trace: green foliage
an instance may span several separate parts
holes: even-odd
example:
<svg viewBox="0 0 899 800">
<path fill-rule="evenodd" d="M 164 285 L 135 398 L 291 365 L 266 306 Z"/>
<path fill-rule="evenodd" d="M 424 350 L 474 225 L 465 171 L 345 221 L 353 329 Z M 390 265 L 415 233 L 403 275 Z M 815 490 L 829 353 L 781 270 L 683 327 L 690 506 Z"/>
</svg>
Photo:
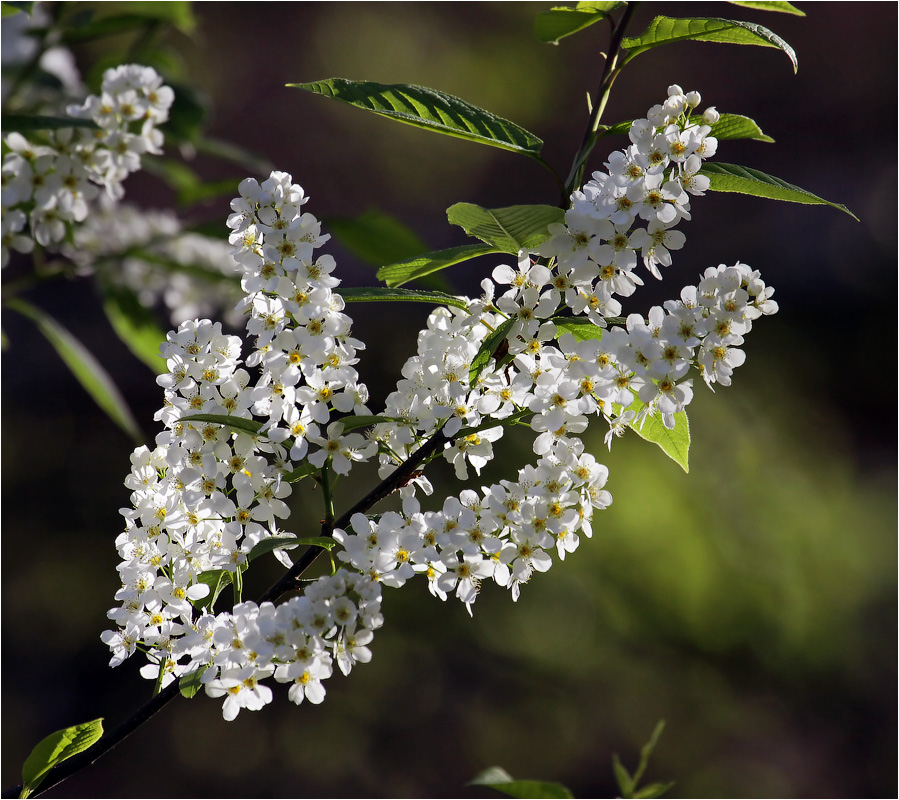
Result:
<svg viewBox="0 0 899 800">
<path fill-rule="evenodd" d="M 674 415 L 675 427 L 670 430 L 664 426 L 660 415 L 655 414 L 647 416 L 643 421 L 630 423 L 629 427 L 637 433 L 640 437 L 657 445 L 686 472 L 689 472 L 689 461 L 690 431 L 688 418 L 686 412 L 679 412 Z M 633 411 L 637 416 L 646 406 L 638 398 L 626 410 Z"/>
<path fill-rule="evenodd" d="M 636 37 L 627 37 L 622 42 L 622 47 L 629 51 L 624 63 L 628 62 L 641 53 L 658 46 L 681 41 L 703 41 L 747 45 L 754 45 L 779 48 L 788 56 L 794 67 L 794 73 L 798 68 L 798 61 L 795 53 L 788 43 L 768 29 L 755 23 L 714 18 L 674 18 L 658 15 L 649 25 L 643 33 Z"/>
<path fill-rule="evenodd" d="M 226 415 L 208 414 L 195 414 L 180 417 L 180 421 L 185 422 L 204 422 L 222 425 L 235 433 L 265 438 L 265 434 L 260 433 L 259 431 L 263 423 L 256 420 Z"/>
<path fill-rule="evenodd" d="M 520 249 L 532 249 L 549 239 L 548 224 L 564 222 L 564 211 L 558 207 L 542 205 L 520 205 L 490 210 L 474 204 L 466 203 L 456 203 L 447 210 L 447 216 L 450 223 L 461 227 L 469 234 L 495 247 L 498 251 L 516 255 Z"/>
<path fill-rule="evenodd" d="M 463 139 L 537 157 L 542 147 L 542 140 L 519 126 L 451 95 L 424 87 L 406 84 L 387 85 L 366 81 L 354 81 L 341 78 L 333 78 L 319 81 L 286 85 L 322 95 L 409 125 Z"/>
<path fill-rule="evenodd" d="M 382 280 L 390 287 L 397 287 L 415 279 L 483 255 L 500 252 L 499 248 L 489 244 L 471 244 L 422 254 L 406 260 L 384 266 L 377 271 L 377 277 Z"/>
<path fill-rule="evenodd" d="M 735 5 L 760 10 L 785 13 L 800 16 L 806 16 L 804 12 L 798 9 L 789 2 L 779 2 L 775 0 L 727 0 Z"/>
<path fill-rule="evenodd" d="M 807 191 L 775 177 L 754 169 L 737 165 L 716 162 L 704 164 L 699 173 L 709 176 L 711 182 L 710 191 L 731 192 L 784 201 L 806 204 L 824 204 L 842 211 L 858 221 L 858 219 L 846 206 L 825 200 Z"/>
<path fill-rule="evenodd" d="M 203 608 L 212 610 L 220 594 L 226 587 L 232 583 L 232 573 L 223 569 L 217 570 L 209 570 L 201 573 L 196 577 L 196 582 L 207 584 L 210 588 L 210 592 L 206 597 L 192 601 L 192 605 L 197 608 Z"/>
<path fill-rule="evenodd" d="M 339 420 L 344 426 L 343 431 L 346 433 L 356 429 L 368 427 L 384 422 L 396 421 L 401 422 L 402 418 L 379 415 L 350 415 Z"/>
<path fill-rule="evenodd" d="M 182 676 L 179 681 L 179 691 L 182 696 L 188 699 L 192 698 L 199 692 L 202 687 L 201 678 L 205 670 L 201 668 Z"/>
<path fill-rule="evenodd" d="M 427 246 L 417 233 L 394 217 L 378 210 L 370 210 L 354 218 L 333 218 L 324 220 L 324 224 L 337 240 L 355 255 L 368 263 L 379 267 L 397 261 L 404 261 L 426 250 Z M 398 285 L 387 282 L 389 286 Z"/>
<path fill-rule="evenodd" d="M 474 387 L 483 371 L 487 366 L 499 348 L 506 339 L 510 330 L 517 320 L 511 317 L 502 323 L 491 333 L 487 336 L 471 362 L 469 374 L 469 385 Z"/>
<path fill-rule="evenodd" d="M 84 345 L 66 329 L 46 313 L 19 299 L 14 298 L 4 301 L 5 305 L 32 320 L 54 348 L 65 364 L 83 387 L 110 418 L 137 443 L 143 442 L 143 435 L 127 404 L 107 371 Z"/>
<path fill-rule="evenodd" d="M 22 771 L 23 783 L 21 798 L 27 798 L 38 788 L 52 767 L 91 747 L 103 734 L 102 717 L 92 721 L 72 726 L 52 733 L 36 745 L 24 763 Z"/>
<path fill-rule="evenodd" d="M 533 800 L 548 799 L 566 800 L 573 797 L 572 793 L 564 786 L 558 783 L 529 780 L 515 780 L 502 768 L 494 766 L 484 770 L 467 784 L 473 786 L 486 786 L 513 798 L 525 798 Z"/>
<path fill-rule="evenodd" d="M 462 298 L 442 292 L 405 289 L 395 289 L 380 287 L 343 287 L 339 288 L 341 295 L 346 302 L 380 302 L 401 301 L 422 302 L 440 305 L 448 305 L 467 310 L 468 305 Z"/>
<path fill-rule="evenodd" d="M 757 123 L 749 117 L 733 114 L 721 114 L 719 120 L 711 126 L 711 135 L 721 141 L 726 140 L 749 139 L 773 144 L 774 139 L 763 133 Z"/>
<path fill-rule="evenodd" d="M 34 2 L 17 2 L 10 0 L 0 3 L 0 12 L 2 12 L 2 17 L 12 16 L 21 12 L 23 12 L 30 15 L 34 6 Z"/>
<path fill-rule="evenodd" d="M 536 18 L 534 24 L 534 33 L 539 40 L 551 44 L 557 44 L 562 39 L 608 17 L 614 11 L 625 6 L 626 2 L 579 2 L 574 8 L 566 7 L 555 7 L 548 11 L 540 13 Z"/>
<path fill-rule="evenodd" d="M 664 720 L 660 720 L 657 724 L 648 743 L 641 748 L 639 765 L 632 776 L 624 766 L 616 753 L 613 757 L 613 769 L 621 794 L 621 798 L 657 798 L 661 796 L 674 786 L 674 782 L 662 783 L 654 783 L 639 789 L 639 783 L 648 765 L 650 757 L 656 746 L 665 726 Z"/>
<path fill-rule="evenodd" d="M 577 341 L 583 341 L 589 339 L 601 339 L 603 334 L 604 329 L 593 323 L 585 317 L 554 317 L 550 320 L 556 325 L 557 331 L 568 332 L 572 334 Z"/>
<path fill-rule="evenodd" d="M 135 292 L 130 288 L 102 281 L 103 304 L 107 317 L 116 333 L 136 357 L 145 363 L 156 373 L 163 374 L 167 372 L 166 360 L 160 356 L 160 345 L 167 338 L 156 322 L 154 317 L 141 303 Z"/>
</svg>

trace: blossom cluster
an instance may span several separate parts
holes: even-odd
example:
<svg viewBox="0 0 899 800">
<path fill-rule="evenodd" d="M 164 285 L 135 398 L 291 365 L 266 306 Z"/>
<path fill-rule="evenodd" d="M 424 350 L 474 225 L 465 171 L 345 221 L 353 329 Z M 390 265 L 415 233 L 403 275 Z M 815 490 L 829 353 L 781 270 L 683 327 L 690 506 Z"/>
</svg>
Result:
<svg viewBox="0 0 899 800">
<path fill-rule="evenodd" d="M 482 582 L 489 579 L 518 596 L 529 578 L 577 549 L 581 536 L 592 536 L 594 511 L 609 506 L 608 470 L 588 452 L 581 438 L 592 415 L 608 423 L 606 441 L 655 414 L 670 428 L 692 398 L 692 375 L 726 386 L 745 357 L 740 347 L 754 320 L 778 310 L 758 272 L 740 263 L 708 269 L 697 283 L 643 317 L 633 313 L 621 323 L 614 294 L 626 296 L 640 280 L 633 274 L 640 231 L 658 243 L 643 249 L 649 268 L 666 261 L 658 234 L 689 215 L 686 193 L 703 190 L 696 160 L 715 151 L 707 124 L 694 125 L 688 112 L 700 99 L 671 86 L 667 101 L 631 126 L 631 148 L 609 158 L 608 169 L 574 194 L 566 226 L 536 253 L 520 252 L 516 266 L 499 265 L 482 284 L 482 297 L 433 311 L 380 417 L 371 417 L 367 390 L 354 368 L 363 345 L 352 336 L 331 257 L 314 253 L 327 240 L 316 217 L 301 210 L 309 199 L 285 172 L 241 183 L 227 224 L 244 295 L 239 304 L 254 349 L 242 360 L 241 341 L 208 320 L 185 320 L 161 348 L 170 372 L 160 377 L 166 403 L 156 416 L 165 426 L 153 449 L 139 448 L 132 457 L 132 508 L 123 510 L 127 529 L 117 538 L 122 585 L 109 616 L 119 627 L 103 635 L 117 665 L 141 646 L 151 660 L 141 673 L 162 683 L 196 672 L 210 697 L 224 697 L 224 718 L 233 719 L 241 708 L 259 709 L 272 698 L 264 678 L 292 683 L 290 698 L 320 702 L 335 659 L 342 672 L 372 657 L 367 645 L 380 624 L 380 586 L 399 587 L 416 575 L 424 576 L 434 597 L 456 596 L 471 611 Z M 329 502 L 328 476 L 378 456 L 383 480 L 436 436 L 443 437 L 442 453 L 463 480 L 493 459 L 493 444 L 510 425 L 531 427 L 537 460 L 510 479 L 447 498 L 439 510 L 422 510 L 417 493 L 432 494 L 428 478 L 417 472 L 399 490 L 403 510 L 372 516 L 358 512 L 332 534 L 341 570 L 307 584 L 300 595 L 280 605 L 238 602 L 232 612 L 213 613 L 221 583 L 231 583 L 239 600 L 242 573 L 252 559 L 271 549 L 287 568 L 294 535 L 278 531 L 294 481 L 316 474 Z M 649 225 L 629 234 L 627 248 L 609 244 L 639 218 Z M 371 425 L 367 435 L 353 432 L 359 423 Z M 583 251 L 560 247 L 563 238 Z"/>
<path fill-rule="evenodd" d="M 140 169 L 142 153 L 160 154 L 164 136 L 158 128 L 166 120 L 175 95 L 153 68 L 137 65 L 123 65 L 105 71 L 100 95 L 90 95 L 82 105 L 70 105 L 66 110 L 71 119 L 92 122 L 94 127 L 75 126 L 46 131 L 42 142 L 32 142 L 16 131 L 3 138 L 9 151 L 4 157 L 2 167 L 2 266 L 8 262 L 10 251 L 30 252 L 36 242 L 42 246 L 56 246 L 63 240 L 69 227 L 86 219 L 91 205 L 103 187 L 109 197 L 118 200 L 125 194 L 122 183 L 129 174 Z"/>
</svg>

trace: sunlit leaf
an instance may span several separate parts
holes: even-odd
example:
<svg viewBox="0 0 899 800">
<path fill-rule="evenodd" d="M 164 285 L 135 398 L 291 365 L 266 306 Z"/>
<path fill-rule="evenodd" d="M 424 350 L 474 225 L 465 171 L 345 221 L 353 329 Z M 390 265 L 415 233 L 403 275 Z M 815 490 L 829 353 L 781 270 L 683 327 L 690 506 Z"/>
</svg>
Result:
<svg viewBox="0 0 899 800">
<path fill-rule="evenodd" d="M 682 41 L 704 41 L 745 45 L 754 45 L 778 48 L 788 56 L 794 67 L 794 72 L 799 68 L 795 52 L 787 42 L 763 26 L 748 22 L 715 18 L 673 18 L 665 16 L 657 16 L 640 36 L 623 38 L 622 45 L 628 52 L 625 62 L 629 61 L 639 54 L 657 46 Z"/>
<path fill-rule="evenodd" d="M 785 13 L 800 16 L 806 16 L 805 13 L 797 8 L 790 2 L 772 0 L 768 1 L 764 0 L 727 0 L 735 5 L 760 10 Z"/>
<path fill-rule="evenodd" d="M 564 38 L 608 17 L 611 12 L 626 5 L 626 2 L 578 2 L 575 8 L 567 7 L 556 7 L 541 13 L 535 18 L 534 29 L 536 37 L 541 41 L 548 43 L 557 44 L 560 39 Z"/>
<path fill-rule="evenodd" d="M 530 799 L 549 798 L 563 800 L 573 797 L 572 793 L 564 786 L 558 783 L 529 780 L 515 780 L 506 771 L 499 767 L 491 767 L 478 774 L 468 785 L 479 786 L 486 786 L 514 798 L 526 798 Z"/>
<path fill-rule="evenodd" d="M 689 472 L 689 457 L 690 435 L 689 422 L 685 411 L 674 414 L 675 426 L 672 430 L 664 426 L 660 414 L 656 414 L 645 417 L 641 422 L 630 422 L 629 427 L 645 440 L 655 443 L 659 447 L 686 472 Z M 637 416 L 646 405 L 637 398 L 626 410 L 633 411 Z"/>
<path fill-rule="evenodd" d="M 425 87 L 403 84 L 386 85 L 367 81 L 354 81 L 341 78 L 333 78 L 320 81 L 288 85 L 338 100 L 364 110 L 417 127 L 463 139 L 536 156 L 544 143 L 539 138 L 515 124 L 453 96 Z"/>
<path fill-rule="evenodd" d="M 197 608 L 207 608 L 211 610 L 214 606 L 217 599 L 222 590 L 232 583 L 231 573 L 223 569 L 217 570 L 209 570 L 201 573 L 195 578 L 195 583 L 203 583 L 210 587 L 210 593 L 202 598 L 191 601 L 193 606 Z"/>
<path fill-rule="evenodd" d="M 12 16 L 21 12 L 24 12 L 30 15 L 34 6 L 34 2 L 23 2 L 9 1 L 0 3 L 0 10 L 2 10 L 2 17 Z"/>
<path fill-rule="evenodd" d="M 134 291 L 127 287 L 104 282 L 102 286 L 104 297 L 103 304 L 107 317 L 116 333 L 136 357 L 145 363 L 155 372 L 161 374 L 167 371 L 166 361 L 160 355 L 160 344 L 166 340 L 166 336 L 157 324 L 154 317 L 140 302 Z"/>
<path fill-rule="evenodd" d="M 500 346 L 506 339 L 510 330 L 517 320 L 513 318 L 508 318 L 491 333 L 485 339 L 471 362 L 469 374 L 469 386 L 475 386 L 480 375 L 489 363 Z"/>
<path fill-rule="evenodd" d="M 740 193 L 764 198 L 804 204 L 824 204 L 842 211 L 858 221 L 857 217 L 844 205 L 831 202 L 773 176 L 751 168 L 718 162 L 703 164 L 700 174 L 708 175 L 711 182 L 710 190 L 714 191 Z"/>
<path fill-rule="evenodd" d="M 533 249 L 549 239 L 548 224 L 564 222 L 564 211 L 558 207 L 542 205 L 519 205 L 491 210 L 471 203 L 458 203 L 447 209 L 447 216 L 450 223 L 461 227 L 470 235 L 480 239 L 505 253 L 516 254 L 522 249 Z"/>
<path fill-rule="evenodd" d="M 137 443 L 143 442 L 143 436 L 137 423 L 127 404 L 107 371 L 87 348 L 66 329 L 55 320 L 44 312 L 19 299 L 15 298 L 4 302 L 6 305 L 32 320 L 47 339 L 79 382 L 105 413 Z"/>
<path fill-rule="evenodd" d="M 346 433 L 361 428 L 369 427 L 384 422 L 403 422 L 403 418 L 378 415 L 351 415 L 340 419 L 339 422 L 344 425 L 343 432 Z"/>
<path fill-rule="evenodd" d="M 179 680 L 179 691 L 181 695 L 188 699 L 193 698 L 201 690 L 202 686 L 201 679 L 204 672 L 204 668 L 200 668 L 183 676 Z"/>
<path fill-rule="evenodd" d="M 396 287 L 415 279 L 483 255 L 500 252 L 495 246 L 487 244 L 471 244 L 422 254 L 404 261 L 387 265 L 378 270 L 377 277 L 382 280 L 390 287 Z"/>
<path fill-rule="evenodd" d="M 734 114 L 721 114 L 719 120 L 711 126 L 710 135 L 720 140 L 750 139 L 770 143 L 775 142 L 772 138 L 763 133 L 755 121 L 748 117 Z"/>
<path fill-rule="evenodd" d="M 405 289 L 394 289 L 382 287 L 340 287 L 338 291 L 346 302 L 386 302 L 391 301 L 414 302 L 422 302 L 440 305 L 447 305 L 467 309 L 467 303 L 459 297 L 442 292 Z"/>
<path fill-rule="evenodd" d="M 28 797 L 39 785 L 53 766 L 89 748 L 103 736 L 102 717 L 89 722 L 78 724 L 52 733 L 36 745 L 24 763 L 22 772 L 23 786 L 21 797 Z"/>
</svg>

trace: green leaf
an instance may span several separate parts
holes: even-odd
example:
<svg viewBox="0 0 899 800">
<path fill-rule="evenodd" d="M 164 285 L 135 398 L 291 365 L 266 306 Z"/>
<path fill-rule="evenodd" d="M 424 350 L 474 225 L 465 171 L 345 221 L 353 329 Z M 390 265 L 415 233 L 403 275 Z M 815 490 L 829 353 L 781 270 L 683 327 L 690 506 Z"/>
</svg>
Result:
<svg viewBox="0 0 899 800">
<path fill-rule="evenodd" d="M 24 763 L 22 772 L 23 786 L 21 797 L 28 797 L 39 785 L 53 766 L 89 748 L 103 736 L 102 717 L 92 721 L 72 726 L 52 733 L 36 745 Z"/>
<path fill-rule="evenodd" d="M 13 1 L 0 3 L 0 9 L 2 9 L 2 17 L 11 16 L 21 12 L 24 12 L 30 15 L 34 4 L 34 2 L 14 2 Z"/>
<path fill-rule="evenodd" d="M 286 85 L 322 95 L 409 125 L 463 139 L 533 156 L 539 155 L 543 142 L 538 137 L 515 124 L 453 96 L 425 87 L 403 84 L 388 85 L 365 81 L 355 81 L 339 78 L 332 78 L 319 81 Z"/>
<path fill-rule="evenodd" d="M 781 38 L 763 26 L 748 22 L 715 18 L 673 18 L 665 16 L 657 16 L 649 25 L 643 33 L 636 37 L 627 37 L 622 42 L 622 47 L 629 51 L 624 63 L 628 62 L 641 53 L 660 45 L 687 40 L 762 46 L 778 48 L 784 51 L 793 64 L 794 72 L 798 70 L 798 62 L 795 53 L 790 45 Z"/>
<path fill-rule="evenodd" d="M 539 40 L 547 43 L 556 44 L 562 39 L 608 17 L 611 12 L 626 5 L 626 2 L 579 2 L 575 8 L 565 7 L 556 7 L 541 13 L 536 17 L 534 25 L 534 33 Z"/>
<path fill-rule="evenodd" d="M 785 13 L 800 16 L 806 16 L 806 14 L 788 2 L 779 2 L 775 0 L 766 1 L 764 0 L 727 0 L 735 5 L 754 9 Z"/>
<path fill-rule="evenodd" d="M 44 312 L 18 299 L 6 300 L 6 305 L 34 321 L 39 329 L 51 344 L 79 382 L 105 413 L 137 443 L 141 443 L 144 437 L 128 406 L 109 374 L 89 350 L 65 328 Z"/>
<path fill-rule="evenodd" d="M 674 780 L 666 783 L 660 783 L 658 782 L 650 784 L 635 793 L 632 797 L 642 799 L 647 798 L 657 798 L 661 797 L 671 789 L 675 784 Z"/>
<path fill-rule="evenodd" d="M 292 549 L 303 543 L 294 536 L 280 536 L 278 537 L 270 537 L 262 540 L 252 547 L 247 556 L 247 561 L 252 561 L 259 557 L 276 549 Z"/>
<path fill-rule="evenodd" d="M 341 287 L 337 290 L 346 302 L 365 302 L 410 301 L 452 306 L 467 310 L 468 306 L 464 300 L 454 295 L 436 291 L 423 291 L 407 289 L 393 289 L 381 287 Z"/>
<path fill-rule="evenodd" d="M 554 317 L 549 320 L 554 323 L 557 329 L 557 339 L 559 336 L 558 331 L 570 332 L 577 341 L 583 341 L 589 339 L 601 339 L 605 329 L 593 323 L 588 319 L 584 317 Z"/>
<path fill-rule="evenodd" d="M 259 431 L 263 423 L 255 420 L 227 415 L 207 414 L 195 414 L 180 417 L 180 421 L 185 422 L 204 422 L 222 425 L 236 433 L 241 434 L 246 434 L 252 436 L 265 436 L 265 434 L 260 434 Z"/>
<path fill-rule="evenodd" d="M 631 798 L 633 795 L 634 782 L 628 771 L 624 766 L 617 754 L 613 754 L 613 772 L 622 798 Z"/>
<path fill-rule="evenodd" d="M 188 699 L 192 698 L 201 690 L 202 685 L 200 680 L 205 670 L 204 668 L 200 668 L 181 677 L 179 681 L 179 691 L 181 695 Z"/>
<path fill-rule="evenodd" d="M 344 425 L 343 432 L 345 433 L 360 428 L 369 427 L 384 422 L 404 422 L 403 418 L 378 415 L 351 415 L 338 420 Z"/>
<path fill-rule="evenodd" d="M 414 231 L 394 217 L 376 210 L 370 210 L 355 218 L 338 219 L 334 218 L 324 220 L 327 229 L 334 234 L 338 241 L 355 255 L 364 261 L 378 267 L 396 261 L 405 260 L 426 250 L 427 246 Z"/>
<path fill-rule="evenodd" d="M 638 423 L 630 423 L 629 427 L 645 440 L 655 443 L 686 472 L 689 472 L 688 459 L 689 455 L 690 437 L 689 422 L 685 411 L 674 414 L 675 428 L 670 430 L 664 426 L 660 415 L 652 415 L 645 418 L 642 425 Z M 638 415 L 646 405 L 637 398 L 627 409 Z"/>
<path fill-rule="evenodd" d="M 566 799 L 574 797 L 566 787 L 559 783 L 528 780 L 514 780 L 506 771 L 499 767 L 491 767 L 478 774 L 468 785 L 486 786 L 514 798 L 549 798 Z"/>
<path fill-rule="evenodd" d="M 820 204 L 827 205 L 842 211 L 857 221 L 859 220 L 846 206 L 828 201 L 800 188 L 775 177 L 754 169 L 737 165 L 716 162 L 704 164 L 700 172 L 710 178 L 710 190 L 746 194 L 758 197 L 805 204 Z"/>
<path fill-rule="evenodd" d="M 390 287 L 397 287 L 407 282 L 479 256 L 500 252 L 495 246 L 486 244 L 471 244 L 422 254 L 404 261 L 387 265 L 378 270 L 377 277 L 382 280 Z"/>
<path fill-rule="evenodd" d="M 511 328 L 518 321 L 514 318 L 508 318 L 491 333 L 485 339 L 472 361 L 470 366 L 469 381 L 470 386 L 475 386 L 480 375 L 489 363 L 500 346 L 506 339 Z"/>
<path fill-rule="evenodd" d="M 755 121 L 745 116 L 733 114 L 721 114 L 719 120 L 712 126 L 710 135 L 720 140 L 750 139 L 769 143 L 773 143 L 774 139 L 763 133 Z"/>
<path fill-rule="evenodd" d="M 56 130 L 79 127 L 83 128 L 98 129 L 97 124 L 89 119 L 85 119 L 39 115 L 25 115 L 3 114 L 0 118 L 0 125 L 3 131 L 26 133 L 25 132 L 48 130 Z"/>
<path fill-rule="evenodd" d="M 135 292 L 127 287 L 104 282 L 102 288 L 104 296 L 103 305 L 108 318 L 117 335 L 128 347 L 135 356 L 149 366 L 154 372 L 161 374 L 167 372 L 166 361 L 160 355 L 160 344 L 166 340 L 166 336 L 158 326 L 153 316 L 140 302 Z"/>
<path fill-rule="evenodd" d="M 210 593 L 205 597 L 191 601 L 193 606 L 197 608 L 207 608 L 211 610 L 214 606 L 217 599 L 222 590 L 232 583 L 231 573 L 223 569 L 211 570 L 200 573 L 195 579 L 195 583 L 204 583 L 210 587 Z"/>
<path fill-rule="evenodd" d="M 496 247 L 499 251 L 516 255 L 520 249 L 533 249 L 549 239 L 548 224 L 564 222 L 564 211 L 558 207 L 542 205 L 520 205 L 490 210 L 471 203 L 458 203 L 447 209 L 447 216 L 450 223 L 462 227 L 468 234 Z"/>
<path fill-rule="evenodd" d="M 315 478 L 319 473 L 316 468 L 304 461 L 300 466 L 291 471 L 282 474 L 282 480 L 290 483 L 294 483 L 306 477 L 310 477 Z"/>
</svg>

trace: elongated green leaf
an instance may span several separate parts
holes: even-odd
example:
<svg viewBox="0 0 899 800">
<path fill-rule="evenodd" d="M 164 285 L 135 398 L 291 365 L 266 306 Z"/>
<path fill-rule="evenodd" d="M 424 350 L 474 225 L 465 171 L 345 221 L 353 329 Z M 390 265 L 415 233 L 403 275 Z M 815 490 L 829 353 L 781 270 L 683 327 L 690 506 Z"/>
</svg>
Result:
<svg viewBox="0 0 899 800">
<path fill-rule="evenodd" d="M 556 7 L 541 13 L 535 18 L 534 33 L 539 40 L 547 43 L 558 44 L 559 40 L 606 18 L 613 11 L 626 5 L 624 2 L 578 2 L 575 8 L 565 7 Z"/>
<path fill-rule="evenodd" d="M 3 114 L 0 118 L 0 125 L 3 131 L 14 131 L 22 133 L 45 130 L 57 130 L 76 127 L 83 128 L 98 129 L 97 125 L 92 120 L 68 117 L 60 117 L 41 115 L 25 115 Z"/>
<path fill-rule="evenodd" d="M 426 87 L 402 84 L 387 85 L 365 81 L 355 81 L 339 78 L 332 78 L 319 81 L 287 85 L 335 99 L 388 118 L 427 130 L 534 156 L 540 153 L 543 142 L 533 134 L 513 123 L 455 97 Z"/>
<path fill-rule="evenodd" d="M 352 415 L 340 419 L 339 422 L 344 425 L 343 432 L 346 433 L 356 429 L 368 427 L 384 422 L 403 422 L 403 418 L 378 415 Z"/>
<path fill-rule="evenodd" d="M 34 4 L 33 2 L 2 2 L 0 5 L 0 9 L 2 9 L 2 17 L 11 16 L 21 12 L 24 12 L 30 15 Z"/>
<path fill-rule="evenodd" d="M 825 200 L 807 191 L 761 171 L 746 167 L 718 162 L 703 164 L 700 173 L 708 176 L 711 182 L 710 191 L 733 192 L 771 199 L 804 204 L 823 204 L 842 211 L 858 221 L 857 217 L 846 206 Z"/>
<path fill-rule="evenodd" d="M 314 477 L 318 474 L 318 470 L 314 467 L 306 462 L 303 462 L 300 466 L 291 471 L 282 474 L 282 480 L 288 483 L 295 483 L 306 477 Z"/>
<path fill-rule="evenodd" d="M 391 215 L 375 210 L 370 210 L 355 218 L 336 219 L 332 218 L 323 220 L 325 227 L 336 237 L 338 241 L 358 257 L 368 263 L 378 267 L 392 262 L 405 260 L 426 250 L 427 246 L 413 230 Z"/>
<path fill-rule="evenodd" d="M 211 610 L 214 606 L 217 599 L 222 590 L 232 583 L 231 573 L 223 569 L 211 570 L 200 573 L 197 577 L 195 582 L 200 583 L 204 583 L 210 587 L 210 593 L 204 597 L 191 601 L 193 606 L 197 608 L 207 608 Z"/>
<path fill-rule="evenodd" d="M 622 798 L 633 798 L 634 781 L 625 767 L 617 754 L 613 754 L 613 772 Z"/>
<path fill-rule="evenodd" d="M 247 556 L 247 561 L 252 561 L 259 557 L 276 549 L 292 549 L 300 545 L 301 541 L 292 536 L 279 536 L 266 538 L 257 543 L 250 551 Z M 333 540 L 328 539 L 327 541 L 333 542 Z"/>
<path fill-rule="evenodd" d="M 510 330 L 517 320 L 512 318 L 506 320 L 495 329 L 484 341 L 470 364 L 469 381 L 470 386 L 475 386 L 480 375 L 493 357 L 497 350 L 506 339 Z"/>
<path fill-rule="evenodd" d="M 629 51 L 625 63 L 646 50 L 661 45 L 688 40 L 772 47 L 780 49 L 788 56 L 794 67 L 794 73 L 798 68 L 798 60 L 791 46 L 781 38 L 763 26 L 748 22 L 715 18 L 673 18 L 659 15 L 649 25 L 643 33 L 636 37 L 627 37 L 622 42 L 622 47 Z"/>
<path fill-rule="evenodd" d="M 750 139 L 766 142 L 774 142 L 772 138 L 763 133 L 755 121 L 745 116 L 733 114 L 721 114 L 718 122 L 711 126 L 711 135 L 721 140 Z M 632 121 L 625 121 L 599 131 L 599 138 L 612 135 L 626 135 L 629 131 Z"/>
<path fill-rule="evenodd" d="M 179 691 L 181 695 L 188 699 L 192 698 L 198 694 L 202 687 L 201 678 L 204 672 L 204 668 L 200 668 L 181 677 L 179 681 Z"/>
<path fill-rule="evenodd" d="M 154 372 L 161 374 L 167 372 L 166 361 L 160 355 L 159 346 L 167 338 L 157 324 L 153 316 L 140 302 L 134 291 L 127 287 L 104 283 L 103 287 L 104 299 L 104 309 L 114 330 L 135 356 L 149 366 Z"/>
<path fill-rule="evenodd" d="M 735 5 L 754 9 L 785 13 L 800 16 L 806 16 L 805 13 L 794 6 L 789 2 L 779 2 L 775 0 L 727 0 Z"/>
<path fill-rule="evenodd" d="M 478 774 L 468 785 L 487 786 L 499 792 L 514 798 L 526 798 L 530 799 L 551 798 L 562 800 L 573 797 L 572 793 L 564 786 L 558 783 L 530 780 L 515 780 L 506 771 L 499 767 L 491 767 Z"/>
<path fill-rule="evenodd" d="M 674 781 L 664 783 L 658 782 L 650 784 L 634 793 L 633 797 L 638 800 L 647 800 L 651 798 L 657 798 L 661 797 L 669 791 L 675 785 Z"/>
<path fill-rule="evenodd" d="M 642 423 L 633 423 L 628 426 L 642 438 L 656 444 L 686 472 L 689 472 L 689 456 L 690 436 L 689 423 L 686 412 L 680 412 L 674 415 L 675 421 L 674 429 L 669 429 L 664 426 L 660 415 L 647 416 Z M 637 398 L 627 409 L 639 414 L 646 405 Z"/>
<path fill-rule="evenodd" d="M 557 338 L 562 335 L 561 332 L 570 332 L 577 341 L 583 341 L 589 339 L 601 339 L 604 331 L 603 328 L 593 323 L 588 319 L 584 317 L 554 317 L 550 319 L 556 325 L 557 331 Z"/>
<path fill-rule="evenodd" d="M 775 142 L 772 138 L 763 133 L 755 121 L 745 116 L 733 114 L 721 114 L 719 120 L 712 126 L 710 135 L 720 140 L 750 139 L 770 143 Z"/>
<path fill-rule="evenodd" d="M 564 211 L 558 207 L 542 205 L 520 205 L 490 210 L 471 203 L 458 203 L 447 209 L 447 216 L 450 223 L 461 227 L 470 235 L 480 239 L 505 253 L 516 254 L 522 249 L 533 249 L 549 239 L 548 224 L 564 222 Z"/>
<path fill-rule="evenodd" d="M 424 302 L 433 304 L 453 306 L 464 309 L 468 307 L 464 300 L 456 296 L 441 292 L 404 289 L 395 289 L 380 287 L 340 287 L 338 291 L 346 302 L 375 302 L 398 301 Z"/>
<path fill-rule="evenodd" d="M 377 277 L 382 280 L 390 287 L 397 287 L 412 280 L 483 255 L 500 252 L 495 246 L 487 244 L 472 244 L 426 253 L 407 260 L 385 266 L 378 270 Z"/>
<path fill-rule="evenodd" d="M 103 736 L 102 717 L 88 722 L 79 724 L 52 733 L 36 745 L 24 763 L 22 772 L 23 786 L 21 797 L 28 797 L 39 785 L 53 766 L 89 748 Z"/>
<path fill-rule="evenodd" d="M 6 305 L 34 321 L 39 329 L 51 344 L 76 378 L 105 413 L 137 443 L 143 442 L 143 435 L 127 404 L 105 369 L 88 349 L 66 329 L 46 313 L 18 299 L 6 300 Z"/>
<path fill-rule="evenodd" d="M 241 433 L 253 436 L 266 436 L 258 432 L 263 423 L 256 420 L 227 415 L 207 414 L 195 414 L 180 417 L 181 421 L 188 422 L 204 422 L 222 425 L 236 433 Z"/>
</svg>

